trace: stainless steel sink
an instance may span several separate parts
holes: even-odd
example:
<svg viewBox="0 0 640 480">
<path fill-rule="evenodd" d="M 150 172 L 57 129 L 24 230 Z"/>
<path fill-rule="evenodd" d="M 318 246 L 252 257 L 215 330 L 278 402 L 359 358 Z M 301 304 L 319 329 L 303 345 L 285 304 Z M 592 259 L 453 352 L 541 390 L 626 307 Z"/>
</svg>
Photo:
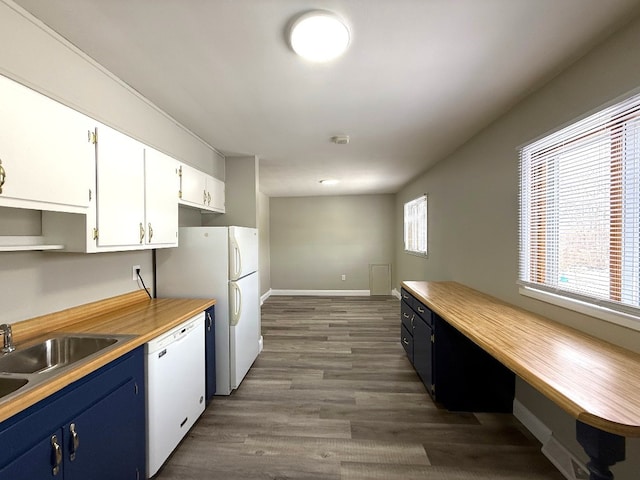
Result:
<svg viewBox="0 0 640 480">
<path fill-rule="evenodd" d="M 14 392 L 28 383 L 28 380 L 23 378 L 4 377 L 0 377 L 0 398 L 1 398 Z"/>
<path fill-rule="evenodd" d="M 107 351 L 121 342 L 134 337 L 130 335 L 69 334 L 60 334 L 41 341 L 29 342 L 23 345 L 18 344 L 16 350 L 9 353 L 0 354 L 0 402 L 8 401 L 11 397 L 57 375 Z"/>
<path fill-rule="evenodd" d="M 24 349 L 20 349 L 0 357 L 0 372 L 13 373 L 43 373 L 70 365 L 99 351 L 118 342 L 117 338 L 76 336 L 63 336 L 48 339 L 40 343 Z"/>
</svg>

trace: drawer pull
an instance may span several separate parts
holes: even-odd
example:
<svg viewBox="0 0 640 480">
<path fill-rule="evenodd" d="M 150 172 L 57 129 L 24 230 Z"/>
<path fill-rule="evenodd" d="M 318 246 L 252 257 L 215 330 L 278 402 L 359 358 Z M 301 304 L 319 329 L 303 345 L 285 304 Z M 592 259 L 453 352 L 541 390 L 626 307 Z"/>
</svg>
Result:
<svg viewBox="0 0 640 480">
<path fill-rule="evenodd" d="M 409 345 L 409 342 L 408 341 L 404 336 L 403 339 L 402 338 L 404 344 L 407 345 Z"/>
<path fill-rule="evenodd" d="M 425 309 L 424 311 L 419 305 L 418 308 L 417 307 L 419 313 L 425 313 Z"/>
<path fill-rule="evenodd" d="M 60 470 L 60 466 L 62 462 L 62 450 L 56 435 L 51 436 L 52 456 L 52 465 L 53 463 L 52 475 L 56 477 Z"/>
<path fill-rule="evenodd" d="M 403 312 L 403 317 L 405 318 L 409 318 L 408 314 Z"/>
<path fill-rule="evenodd" d="M 79 437 L 77 432 L 75 423 L 71 423 L 73 424 L 70 424 L 69 429 L 71 435 L 72 441 L 69 458 L 70 458 L 70 461 L 74 461 L 76 457 L 76 453 L 79 446 Z"/>
</svg>

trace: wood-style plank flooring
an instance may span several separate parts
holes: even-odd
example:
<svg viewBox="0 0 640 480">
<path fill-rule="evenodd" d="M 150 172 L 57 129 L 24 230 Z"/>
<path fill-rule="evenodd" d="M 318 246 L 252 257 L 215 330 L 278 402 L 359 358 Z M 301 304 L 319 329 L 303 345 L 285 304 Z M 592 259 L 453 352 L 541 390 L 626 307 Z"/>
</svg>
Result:
<svg viewBox="0 0 640 480">
<path fill-rule="evenodd" d="M 261 308 L 264 349 L 239 389 L 227 397 L 216 397 L 200 419 L 155 478 L 163 480 L 221 479 L 230 480 L 358 480 L 369 479 L 392 480 L 560 480 L 564 478 L 543 455 L 535 438 L 511 415 L 495 414 L 453 413 L 434 405 L 410 364 L 399 341 L 399 301 L 392 297 L 270 297 Z"/>
</svg>

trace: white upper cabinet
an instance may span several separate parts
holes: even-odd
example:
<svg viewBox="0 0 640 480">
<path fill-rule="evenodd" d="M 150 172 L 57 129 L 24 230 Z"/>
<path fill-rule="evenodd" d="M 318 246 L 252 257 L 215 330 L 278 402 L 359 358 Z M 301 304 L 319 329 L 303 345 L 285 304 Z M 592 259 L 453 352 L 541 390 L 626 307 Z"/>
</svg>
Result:
<svg viewBox="0 0 640 480">
<path fill-rule="evenodd" d="M 179 168 L 180 187 L 179 196 L 179 202 L 182 204 L 199 208 L 204 208 L 206 201 L 206 174 L 186 164 L 181 164 Z"/>
<path fill-rule="evenodd" d="M 144 180 L 145 176 L 144 159 L 144 145 L 137 141 L 109 127 L 100 125 L 97 130 L 96 161 L 97 225 L 98 234 L 97 247 L 128 246 L 144 245 L 146 236 Z"/>
<path fill-rule="evenodd" d="M 95 167 L 93 181 L 95 193 L 92 197 L 87 215 L 77 215 L 46 211 L 42 215 L 43 234 L 48 242 L 64 244 L 64 251 L 92 253 L 170 247 L 178 245 L 178 178 L 176 173 L 178 164 L 176 160 L 129 137 L 107 126 L 98 125 L 95 131 Z"/>
<path fill-rule="evenodd" d="M 214 211 L 220 213 L 225 213 L 225 183 L 190 166 L 182 163 L 179 168 L 180 184 L 180 203 L 184 205 L 198 208 L 203 210 Z"/>
<path fill-rule="evenodd" d="M 178 239 L 178 204 L 177 197 L 179 189 L 179 179 L 176 173 L 179 164 L 175 159 L 149 147 L 145 147 L 144 169 L 145 173 L 145 209 L 146 231 L 146 243 L 155 247 L 162 246 L 176 246 Z"/>
<path fill-rule="evenodd" d="M 207 176 L 207 192 L 208 192 L 206 208 L 221 213 L 225 213 L 225 183 L 211 176 Z"/>
<path fill-rule="evenodd" d="M 85 213 L 89 203 L 89 173 L 93 166 L 93 146 L 88 140 L 88 131 L 96 124 L 91 119 L 47 97 L 0 75 L 0 189 L 0 206 L 19 208 L 42 209 L 67 212 Z"/>
</svg>

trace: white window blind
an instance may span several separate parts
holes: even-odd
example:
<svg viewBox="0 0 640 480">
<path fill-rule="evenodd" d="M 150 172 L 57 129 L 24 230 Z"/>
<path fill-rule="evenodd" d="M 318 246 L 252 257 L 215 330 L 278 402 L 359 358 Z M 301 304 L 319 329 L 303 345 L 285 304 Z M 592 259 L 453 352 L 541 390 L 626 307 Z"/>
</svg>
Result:
<svg viewBox="0 0 640 480">
<path fill-rule="evenodd" d="M 404 204 L 404 249 L 409 252 L 425 255 L 427 255 L 427 195 L 422 196 Z"/>
<path fill-rule="evenodd" d="M 520 210 L 519 283 L 525 286 L 640 317 L 640 94 L 627 99 L 520 149 Z"/>
</svg>

